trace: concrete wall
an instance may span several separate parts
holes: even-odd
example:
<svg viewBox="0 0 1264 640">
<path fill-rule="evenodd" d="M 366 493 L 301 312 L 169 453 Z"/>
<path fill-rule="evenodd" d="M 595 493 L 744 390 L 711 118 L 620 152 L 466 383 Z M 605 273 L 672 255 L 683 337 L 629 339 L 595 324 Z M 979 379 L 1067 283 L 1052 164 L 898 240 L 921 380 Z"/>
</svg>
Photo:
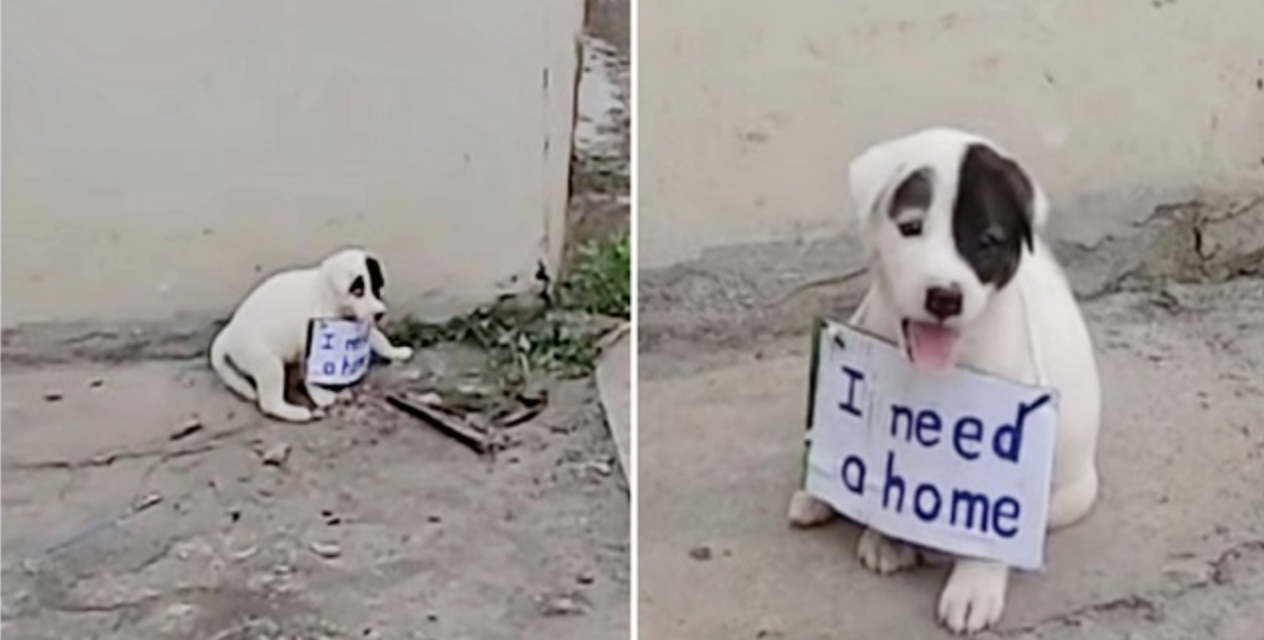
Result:
<svg viewBox="0 0 1264 640">
<path fill-rule="evenodd" d="M 582 25 L 583 0 L 272 1 L 236 0 L 9 0 L 3 8 L 3 325 L 42 321 L 156 319 L 226 313 L 262 272 L 313 261 L 342 243 L 363 243 L 385 256 L 389 292 L 398 307 L 436 313 L 529 285 L 539 260 L 555 265 L 562 248 L 577 38 Z"/>
<path fill-rule="evenodd" d="M 710 246 L 819 236 L 847 230 L 852 218 L 844 177 L 848 160 L 872 142 L 930 124 L 953 124 L 986 132 L 1023 157 L 1053 196 L 1063 230 L 1095 225 L 1094 212 L 1075 204 L 1100 193 L 1128 199 L 1142 191 L 1196 187 L 1209 190 L 1264 189 L 1264 1 L 1220 0 L 1216 2 L 1052 0 L 947 3 L 934 0 L 876 1 L 641 0 L 639 4 L 638 218 L 641 267 L 652 267 L 683 260 Z"/>
</svg>

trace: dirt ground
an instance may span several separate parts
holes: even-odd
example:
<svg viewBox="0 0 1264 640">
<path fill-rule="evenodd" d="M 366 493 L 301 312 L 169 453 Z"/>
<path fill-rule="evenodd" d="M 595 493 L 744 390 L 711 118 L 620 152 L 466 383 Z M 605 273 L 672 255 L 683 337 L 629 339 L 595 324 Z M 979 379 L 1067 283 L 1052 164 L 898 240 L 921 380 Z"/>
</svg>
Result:
<svg viewBox="0 0 1264 640">
<path fill-rule="evenodd" d="M 1105 414 L 1099 458 L 1103 487 L 1095 512 L 1083 523 L 1049 538 L 1049 571 L 1012 580 L 1005 617 L 994 637 L 1033 639 L 1259 640 L 1264 625 L 1264 320 L 1264 199 L 1249 196 L 1219 207 L 1190 202 L 1159 206 L 1126 225 L 1131 232 L 1078 242 L 1063 237 L 1057 242 L 1094 334 L 1105 386 Z M 845 318 L 863 289 L 865 277 L 842 277 L 855 267 L 854 237 L 821 243 L 749 245 L 707 253 L 695 261 L 641 274 L 639 388 L 639 627 L 644 638 L 689 640 L 747 638 L 946 638 L 933 619 L 943 568 L 923 569 L 884 579 L 861 568 L 855 556 L 856 527 L 841 522 L 819 530 L 793 531 L 785 520 L 787 501 L 798 479 L 808 370 L 807 329 L 816 314 Z"/>
<path fill-rule="evenodd" d="M 222 388 L 201 361 L 150 361 L 113 365 L 5 366 L 3 381 L 3 535 L 4 555 L 3 628 L 4 636 L 24 640 L 79 638 L 242 638 L 625 638 L 628 625 L 628 497 L 592 381 L 574 381 L 555 385 L 543 415 L 510 431 L 514 445 L 491 462 L 381 402 L 382 386 L 400 385 L 446 366 L 422 354 L 420 363 L 380 370 L 358 399 L 321 423 L 290 425 L 268 421 Z M 173 439 L 195 417 L 202 429 L 185 437 Z"/>
</svg>

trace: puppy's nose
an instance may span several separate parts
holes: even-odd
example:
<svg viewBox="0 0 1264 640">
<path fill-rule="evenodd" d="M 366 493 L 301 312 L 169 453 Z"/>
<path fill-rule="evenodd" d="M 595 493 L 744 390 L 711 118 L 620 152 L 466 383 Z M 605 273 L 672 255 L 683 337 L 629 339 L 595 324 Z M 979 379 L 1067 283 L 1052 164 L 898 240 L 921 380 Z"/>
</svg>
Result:
<svg viewBox="0 0 1264 640">
<path fill-rule="evenodd" d="M 960 314 L 962 310 L 963 296 L 957 288 L 933 287 L 927 290 L 924 306 L 927 312 L 941 321 Z"/>
<path fill-rule="evenodd" d="M 374 323 L 380 323 L 385 316 L 385 312 L 378 312 L 373 315 Z"/>
</svg>

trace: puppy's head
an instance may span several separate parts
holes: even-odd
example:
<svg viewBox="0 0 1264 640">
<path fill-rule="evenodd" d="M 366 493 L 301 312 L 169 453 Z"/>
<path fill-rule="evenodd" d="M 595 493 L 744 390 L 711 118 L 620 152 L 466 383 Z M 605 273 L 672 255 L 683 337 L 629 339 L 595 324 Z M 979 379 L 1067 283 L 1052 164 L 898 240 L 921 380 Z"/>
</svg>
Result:
<svg viewBox="0 0 1264 640">
<path fill-rule="evenodd" d="M 360 249 L 346 249 L 333 254 L 322 261 L 319 267 L 333 291 L 343 317 L 348 319 L 378 322 L 383 317 L 387 308 L 382 297 L 382 292 L 385 282 L 380 260 Z"/>
<path fill-rule="evenodd" d="M 933 370 L 946 370 L 955 364 L 959 337 L 981 316 L 995 294 L 1010 283 L 1048 215 L 1048 203 L 1041 189 L 1012 158 L 991 142 L 979 136 L 951 129 L 931 129 L 876 145 L 860 155 L 850 166 L 850 185 L 861 219 L 877 284 L 902 317 L 902 345 L 914 364 Z"/>
</svg>

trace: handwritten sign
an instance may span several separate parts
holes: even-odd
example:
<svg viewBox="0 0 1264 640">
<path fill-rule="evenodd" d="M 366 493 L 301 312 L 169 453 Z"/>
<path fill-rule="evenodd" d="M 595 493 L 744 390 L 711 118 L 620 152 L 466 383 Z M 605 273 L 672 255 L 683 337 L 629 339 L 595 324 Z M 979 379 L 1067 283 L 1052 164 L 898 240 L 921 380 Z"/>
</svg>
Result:
<svg viewBox="0 0 1264 640">
<path fill-rule="evenodd" d="M 345 386 L 359 382 L 367 372 L 371 360 L 370 337 L 370 323 L 339 319 L 313 319 L 309 327 L 305 373 L 307 382 L 323 386 Z"/>
<path fill-rule="evenodd" d="M 928 373 L 914 367 L 896 346 L 842 324 L 823 323 L 815 339 L 804 489 L 849 518 L 892 537 L 950 553 L 999 561 L 1020 569 L 1042 569 L 1058 408 L 1057 392 L 961 369 L 946 373 Z"/>
</svg>

